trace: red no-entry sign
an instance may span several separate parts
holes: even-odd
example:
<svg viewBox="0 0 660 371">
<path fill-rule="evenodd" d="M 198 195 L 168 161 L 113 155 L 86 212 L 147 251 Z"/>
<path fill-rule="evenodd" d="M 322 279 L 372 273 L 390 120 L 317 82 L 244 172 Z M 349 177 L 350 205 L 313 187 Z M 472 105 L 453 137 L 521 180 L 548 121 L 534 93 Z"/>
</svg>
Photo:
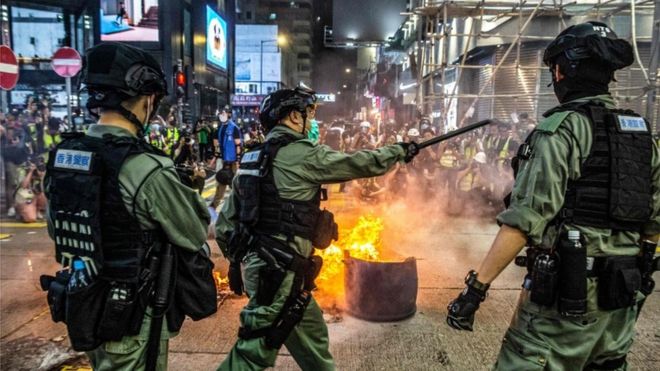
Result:
<svg viewBox="0 0 660 371">
<path fill-rule="evenodd" d="M 18 75 L 19 71 L 17 58 L 13 52 L 8 46 L 4 45 L 0 45 L 0 87 L 4 90 L 10 90 L 14 88 L 18 80 Z"/>
<path fill-rule="evenodd" d="M 82 61 L 79 53 L 75 49 L 68 47 L 62 47 L 55 52 L 52 59 L 51 65 L 54 71 L 61 77 L 73 77 L 79 72 L 82 67 Z"/>
</svg>

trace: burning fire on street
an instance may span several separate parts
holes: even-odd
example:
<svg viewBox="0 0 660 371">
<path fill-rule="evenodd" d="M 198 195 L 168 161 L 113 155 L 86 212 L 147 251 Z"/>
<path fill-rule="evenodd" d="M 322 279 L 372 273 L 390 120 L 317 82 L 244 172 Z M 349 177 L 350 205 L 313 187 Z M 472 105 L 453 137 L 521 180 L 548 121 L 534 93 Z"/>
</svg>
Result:
<svg viewBox="0 0 660 371">
<path fill-rule="evenodd" d="M 381 236 L 385 226 L 382 218 L 371 215 L 364 215 L 359 217 L 354 227 L 346 229 L 340 228 L 340 239 L 319 254 L 324 260 L 323 267 L 316 281 L 319 288 L 319 300 L 324 307 L 330 307 L 330 312 L 336 312 L 338 306 L 342 306 L 351 314 L 359 318 L 376 321 L 387 321 L 403 319 L 412 315 L 416 311 L 417 279 L 416 262 L 414 258 L 399 260 L 391 259 L 384 248 Z"/>
<path fill-rule="evenodd" d="M 323 266 L 319 275 L 316 280 L 316 283 L 323 295 L 327 295 L 337 297 L 342 295 L 344 291 L 344 264 L 345 252 L 349 253 L 351 257 L 369 261 L 378 261 L 381 257 L 382 244 L 380 236 L 384 228 L 382 219 L 371 215 L 360 216 L 355 226 L 349 229 L 339 229 L 340 240 L 330 245 L 327 249 L 320 251 L 320 255 L 323 259 Z"/>
<path fill-rule="evenodd" d="M 222 290 L 227 289 L 229 284 L 229 280 L 228 277 L 222 277 L 220 272 L 218 271 L 213 271 L 213 274 L 218 291 Z"/>
</svg>

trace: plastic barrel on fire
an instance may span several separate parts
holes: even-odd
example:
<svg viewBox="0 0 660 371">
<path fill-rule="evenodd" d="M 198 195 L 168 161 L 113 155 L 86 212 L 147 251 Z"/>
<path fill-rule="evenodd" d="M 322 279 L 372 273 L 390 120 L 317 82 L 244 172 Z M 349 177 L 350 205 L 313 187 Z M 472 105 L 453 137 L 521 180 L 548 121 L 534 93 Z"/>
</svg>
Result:
<svg viewBox="0 0 660 371">
<path fill-rule="evenodd" d="M 382 322 L 402 320 L 411 316 L 416 312 L 416 302 L 418 286 L 417 266 L 415 258 L 408 258 L 399 262 L 387 262 L 369 261 L 353 258 L 347 253 L 344 258 L 345 268 L 345 277 L 344 281 L 345 289 L 346 311 L 354 317 L 370 321 Z"/>
</svg>

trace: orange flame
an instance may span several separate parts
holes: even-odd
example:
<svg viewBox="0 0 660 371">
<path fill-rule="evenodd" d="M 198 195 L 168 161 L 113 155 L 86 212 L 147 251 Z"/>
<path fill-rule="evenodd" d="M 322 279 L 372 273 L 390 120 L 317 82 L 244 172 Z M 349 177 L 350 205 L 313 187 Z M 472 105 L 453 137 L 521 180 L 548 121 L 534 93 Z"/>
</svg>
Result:
<svg viewBox="0 0 660 371">
<path fill-rule="evenodd" d="M 219 271 L 213 271 L 213 275 L 215 280 L 217 289 L 221 289 L 226 288 L 226 287 L 229 283 L 229 281 L 228 277 L 224 277 L 224 279 L 221 275 Z"/>
<path fill-rule="evenodd" d="M 384 228 L 382 219 L 372 215 L 360 216 L 355 226 L 349 230 L 340 230 L 340 240 L 336 242 L 324 250 L 320 251 L 319 255 L 323 258 L 323 266 L 321 271 L 315 282 L 322 293 L 335 297 L 343 293 L 344 266 L 343 261 L 345 252 L 348 252 L 352 257 L 365 260 L 376 261 L 381 259 L 381 250 L 382 246 L 380 236 Z"/>
</svg>

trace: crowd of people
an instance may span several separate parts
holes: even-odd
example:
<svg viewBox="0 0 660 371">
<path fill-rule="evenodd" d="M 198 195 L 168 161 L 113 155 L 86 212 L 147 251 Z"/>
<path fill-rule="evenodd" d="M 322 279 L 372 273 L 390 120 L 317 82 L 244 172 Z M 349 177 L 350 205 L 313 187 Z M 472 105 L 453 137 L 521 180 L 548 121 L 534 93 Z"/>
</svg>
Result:
<svg viewBox="0 0 660 371">
<path fill-rule="evenodd" d="M 448 212 L 454 214 L 478 211 L 478 215 L 492 214 L 503 208 L 502 200 L 510 188 L 513 181 L 513 173 L 510 164 L 520 144 L 534 127 L 534 122 L 523 114 L 517 124 L 493 120 L 489 126 L 449 140 L 423 150 L 411 163 L 397 166 L 394 171 L 380 178 L 363 180 L 341 185 L 340 191 L 354 193 L 364 200 L 375 201 L 414 196 L 419 196 L 427 200 L 434 200 Z M 422 119 L 418 122 L 397 124 L 394 120 L 389 120 L 377 127 L 368 121 L 352 122 L 337 120 L 328 125 L 320 125 L 319 142 L 341 151 L 352 152 L 364 149 L 372 149 L 389 144 L 409 141 L 422 142 L 443 133 L 427 119 Z"/>
<path fill-rule="evenodd" d="M 513 181 L 510 160 L 534 124 L 523 114 L 518 124 L 495 121 L 485 129 L 469 133 L 425 150 L 410 164 L 400 165 L 386 176 L 341 184 L 339 190 L 353 194 L 366 202 L 410 196 L 411 191 L 426 198 L 442 198 L 448 211 L 458 213 L 472 210 L 465 207 L 466 203 L 479 208 L 481 214 L 486 209 L 495 211 L 501 207 L 501 201 Z M 218 185 L 210 207 L 218 207 L 236 171 L 242 151 L 265 141 L 265 131 L 259 122 L 239 119 L 233 120 L 231 107 L 226 106 L 218 110 L 217 115 L 201 118 L 191 125 L 180 125 L 174 107 L 164 116 L 156 115 L 146 130 L 145 140 L 171 157 L 185 182 L 201 194 L 208 178 L 215 177 Z M 52 117 L 49 102 L 29 98 L 24 111 L 14 110 L 6 114 L 0 113 L 2 152 L 7 215 L 29 223 L 42 218 L 45 208 L 42 181 L 49 150 L 62 141 L 62 133 L 70 129 L 67 118 Z M 358 122 L 338 119 L 331 122 L 319 122 L 311 116 L 309 139 L 347 153 L 404 141 L 424 141 L 441 133 L 426 117 L 416 122 L 398 123 L 389 119 L 379 125 L 366 121 Z M 86 130 L 85 126 L 79 126 L 77 130 Z"/>
<path fill-rule="evenodd" d="M 367 202 L 374 202 L 418 195 L 427 200 L 435 200 L 450 214 L 494 215 L 503 208 L 502 200 L 510 190 L 513 180 L 511 161 L 520 145 L 536 125 L 524 112 L 516 123 L 493 120 L 490 125 L 426 149 L 411 163 L 397 166 L 395 170 L 382 177 L 344 183 L 339 186 L 340 192 L 348 192 Z M 225 105 L 216 115 L 198 119 L 193 125 L 179 125 L 174 107 L 164 117 L 156 114 L 145 134 L 148 142 L 172 158 L 183 180 L 201 194 L 208 179 L 214 176 L 218 185 L 210 207 L 218 207 L 237 169 L 241 151 L 264 142 L 266 133 L 259 122 L 239 119 L 233 120 L 231 107 Z M 49 150 L 62 140 L 61 133 L 69 129 L 68 120 L 52 117 L 47 102 L 37 102 L 30 99 L 24 111 L 15 110 L 6 114 L 0 113 L 2 149 L 6 189 L 7 217 L 17 217 L 26 222 L 32 222 L 43 217 L 45 206 L 41 181 Z M 322 123 L 311 117 L 310 140 L 327 145 L 336 150 L 349 153 L 404 141 L 422 142 L 442 133 L 426 117 L 416 122 L 396 123 L 392 118 L 378 125 L 365 121 L 336 120 Z"/>
<path fill-rule="evenodd" d="M 61 133 L 67 130 L 69 125 L 67 117 L 61 119 L 54 117 L 51 113 L 49 100 L 40 100 L 29 97 L 24 110 L 15 109 L 8 112 L 0 112 L 0 145 L 2 149 L 2 173 L 4 177 L 5 197 L 7 216 L 12 217 L 17 217 L 25 222 L 32 222 L 43 218 L 46 206 L 42 181 L 45 173 L 45 165 L 49 151 L 53 148 L 62 140 Z"/>
</svg>

